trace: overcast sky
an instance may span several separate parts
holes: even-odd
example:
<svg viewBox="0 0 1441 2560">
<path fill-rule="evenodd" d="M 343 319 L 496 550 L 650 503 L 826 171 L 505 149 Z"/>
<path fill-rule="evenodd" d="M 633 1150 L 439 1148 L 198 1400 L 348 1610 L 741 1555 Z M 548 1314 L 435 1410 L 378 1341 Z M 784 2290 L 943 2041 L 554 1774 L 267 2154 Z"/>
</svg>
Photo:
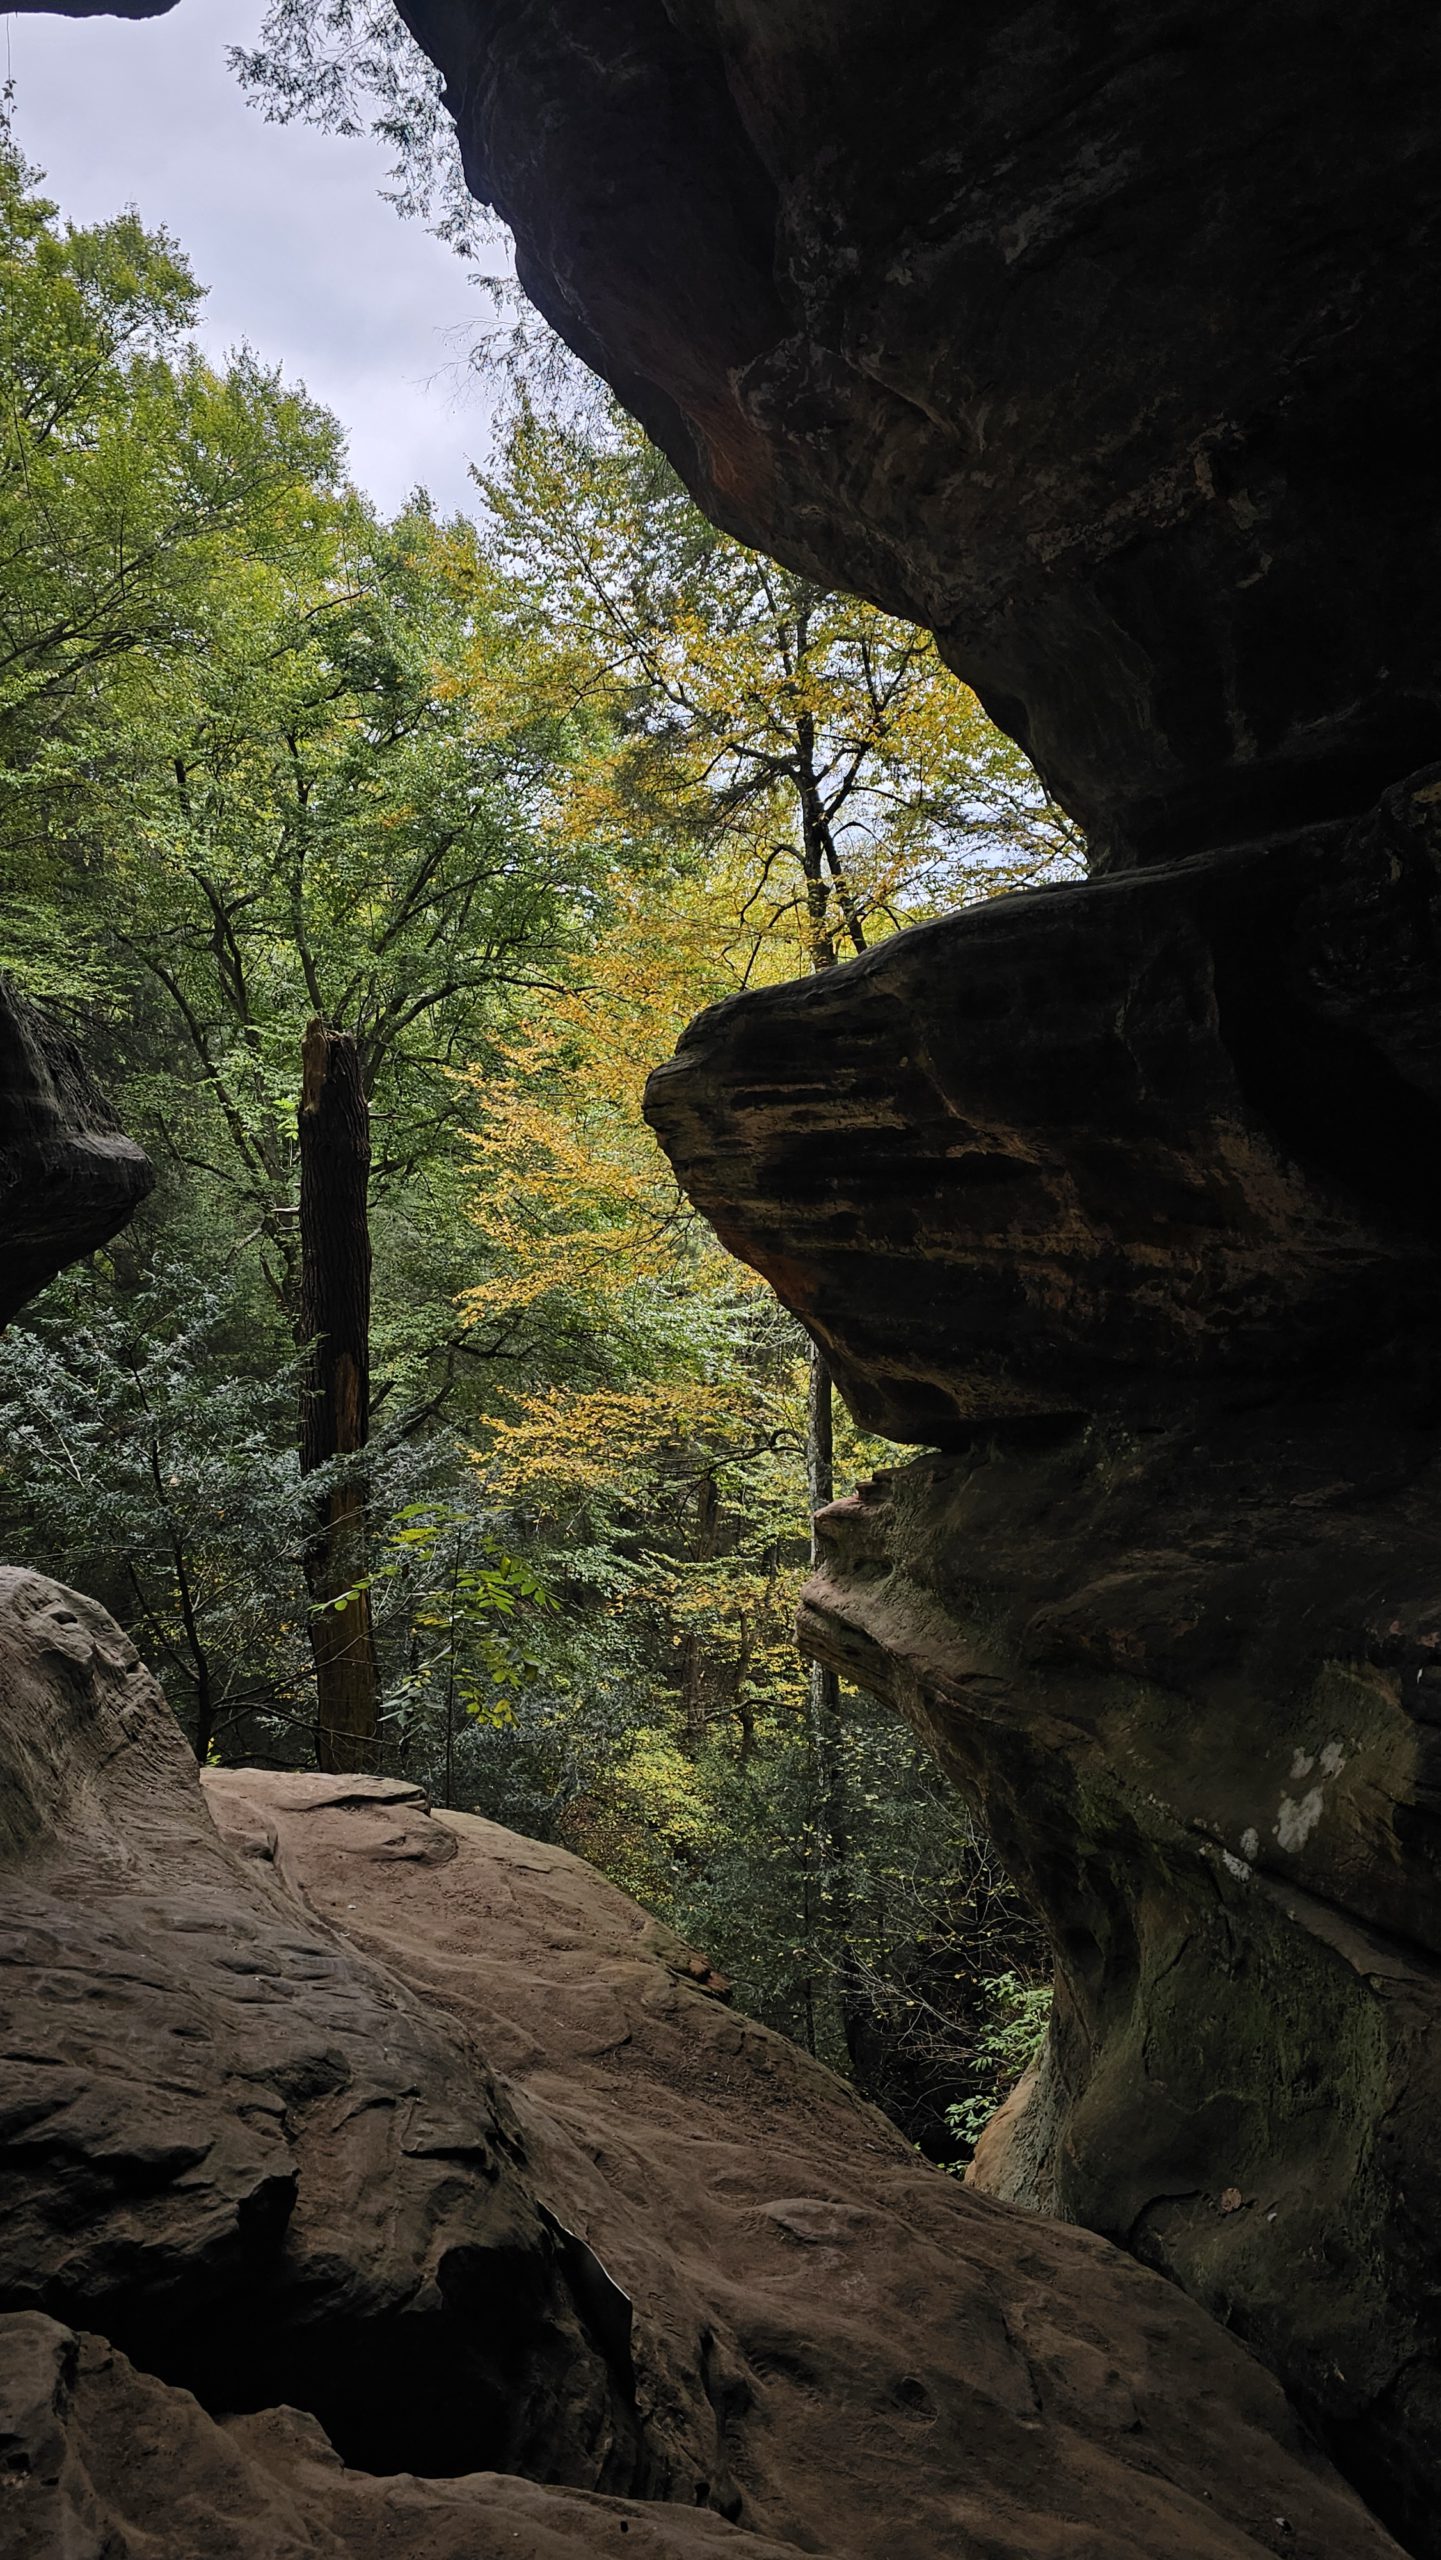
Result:
<svg viewBox="0 0 1441 2560">
<path fill-rule="evenodd" d="M 227 46 L 255 41 L 264 0 L 183 0 L 171 15 L 146 22 L 5 15 L 16 137 L 66 216 L 87 223 L 134 203 L 144 220 L 173 233 L 208 292 L 202 335 L 216 357 L 245 339 L 335 411 L 348 435 L 353 476 L 388 511 L 422 482 L 444 510 L 471 504 L 466 458 L 485 454 L 488 403 L 465 369 L 463 352 L 487 316 L 462 260 L 381 200 L 387 156 L 373 145 L 270 124 L 247 102 L 226 62 Z"/>
</svg>

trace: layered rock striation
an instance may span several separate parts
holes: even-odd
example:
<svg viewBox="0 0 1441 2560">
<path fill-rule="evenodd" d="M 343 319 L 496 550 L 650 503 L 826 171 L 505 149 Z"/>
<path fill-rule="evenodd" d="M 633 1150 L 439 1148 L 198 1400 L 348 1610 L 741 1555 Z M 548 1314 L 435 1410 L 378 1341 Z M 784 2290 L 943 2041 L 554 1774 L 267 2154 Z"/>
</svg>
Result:
<svg viewBox="0 0 1441 2560">
<path fill-rule="evenodd" d="M 240 1772 L 197 1773 L 160 1697 L 120 1631 L 94 1605 L 32 1575 L 0 1573 L 0 1862 L 6 1886 L 0 1968 L 0 2541 L 19 2560 L 92 2552 L 144 2560 L 340 2560 L 540 2560 L 625 2547 L 648 2560 L 773 2560 L 805 2550 L 843 2560 L 1034 2560 L 1040 2552 L 1176 2560 L 1383 2560 L 1396 2546 L 1303 2438 L 1274 2381 L 1177 2291 L 1094 2237 L 1018 2214 L 948 2181 L 825 2070 L 726 2006 L 706 1965 L 577 1860 L 464 1816 L 435 1816 L 402 1781 Z"/>
<path fill-rule="evenodd" d="M 444 72 L 472 186 L 514 226 L 521 282 L 562 336 L 615 385 L 716 520 L 749 542 L 924 624 L 1111 860 L 1163 859 L 1268 826 L 1362 810 L 1384 785 L 1441 754 L 1441 612 L 1433 480 L 1441 381 L 1433 356 L 1441 182 L 1434 141 L 1441 30 L 1425 10 L 1326 11 L 1299 0 L 1114 0 L 1083 10 L 998 0 L 432 0 L 402 0 L 402 13 Z"/>
<path fill-rule="evenodd" d="M 703 1015 L 650 1085 L 648 1109 L 692 1198 L 804 1317 L 866 1423 L 937 1449 L 821 1515 L 822 1565 L 802 1608 L 807 1649 L 908 1715 L 975 1800 L 1056 1944 L 1059 1999 L 1045 2068 L 981 2156 L 992 2189 L 1092 2224 L 1165 2269 L 1266 2355 L 1415 2548 L 1432 2551 L 1441 2437 L 1436 2321 L 1441 1900 L 1441 1483 L 1434 1172 L 1441 1107 L 1441 777 L 1425 770 L 1365 818 L 1085 886 L 1010 898 L 900 938 L 826 979 L 764 991 Z"/>
<path fill-rule="evenodd" d="M 1399 785 L 1370 816 L 1107 880 L 1010 896 L 898 937 L 844 968 L 712 1008 L 649 1082 L 647 1112 L 691 1196 L 728 1244 L 803 1315 L 861 1421 L 899 1440 L 966 1446 L 979 1425 L 1105 1415 L 1143 1426 L 1233 1401 L 1360 1385 L 1429 1428 L 1438 1414 L 1436 1166 L 1441 1162 L 1441 766 Z"/>
<path fill-rule="evenodd" d="M 652 1086 L 651 1115 L 689 1196 L 806 1321 L 863 1421 L 941 1452 L 829 1514 L 805 1641 L 912 1714 L 985 1809 L 1056 1936 L 1062 1989 L 1048 2071 L 989 2174 L 1129 2240 L 1259 2344 L 1419 2549 L 1438 2549 L 1430 2016 L 1437 1930 L 1430 1685 L 1437 1649 L 1437 772 L 1441 769 L 1435 519 L 1438 34 L 1413 10 L 1358 21 L 1283 0 L 1069 10 L 725 0 L 406 0 L 406 15 L 445 73 L 472 182 L 514 224 L 526 290 L 662 442 L 709 514 L 744 538 L 923 622 L 1091 835 L 1098 879 L 931 927 L 814 985 L 755 994 L 704 1019 Z"/>
</svg>

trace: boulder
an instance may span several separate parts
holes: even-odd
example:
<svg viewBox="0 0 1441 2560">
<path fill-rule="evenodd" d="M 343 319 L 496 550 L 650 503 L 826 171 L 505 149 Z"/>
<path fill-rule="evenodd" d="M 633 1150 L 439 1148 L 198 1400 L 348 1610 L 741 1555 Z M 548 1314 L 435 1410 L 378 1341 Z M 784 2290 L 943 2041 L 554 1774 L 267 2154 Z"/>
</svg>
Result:
<svg viewBox="0 0 1441 2560">
<path fill-rule="evenodd" d="M 710 2512 L 674 2505 L 655 2506 L 536 2484 L 515 2475 L 480 2473 L 459 2478 L 385 2477 L 344 2468 L 314 2417 L 286 2407 L 218 2424 L 190 2392 L 158 2382 L 98 2336 L 73 2332 L 41 2313 L 0 2314 L 0 2528 L 7 2560 L 217 2560 L 586 2560 L 591 2553 L 624 2554 L 626 2560 L 779 2560 L 797 2548 L 740 2531 Z"/>
<path fill-rule="evenodd" d="M 130 1644 L 92 1602 L 13 1570 L 0 1576 L 5 1925 L 0 1954 L 6 2069 L 0 2125 L 0 2459 L 6 2552 L 258 2560 L 302 2552 L 539 2560 L 627 2542 L 650 2560 L 803 2550 L 853 2560 L 923 2560 L 961 2549 L 986 2560 L 1180 2560 L 1379 2560 L 1396 2547 L 1309 2444 L 1269 2375 L 1179 2292 L 1100 2239 L 996 2204 L 928 2165 L 842 2083 L 720 1998 L 705 1963 L 577 1860 L 463 1815 L 438 1815 L 403 1781 L 240 1771 L 197 1773 Z"/>
</svg>

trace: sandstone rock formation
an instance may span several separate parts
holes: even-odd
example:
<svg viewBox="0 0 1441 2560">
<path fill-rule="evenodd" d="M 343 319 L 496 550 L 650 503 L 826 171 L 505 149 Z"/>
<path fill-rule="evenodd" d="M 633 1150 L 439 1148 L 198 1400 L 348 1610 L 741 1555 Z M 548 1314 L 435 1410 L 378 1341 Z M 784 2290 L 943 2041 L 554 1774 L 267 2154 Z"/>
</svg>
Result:
<svg viewBox="0 0 1441 2560">
<path fill-rule="evenodd" d="M 473 184 L 513 222 L 526 290 L 662 442 L 709 513 L 745 538 L 923 621 L 1089 831 L 1103 880 L 933 928 L 816 986 L 763 992 L 705 1019 L 653 1088 L 652 1115 L 685 1189 L 810 1326 L 863 1419 L 944 1451 L 831 1515 L 806 1641 L 911 1713 L 977 1795 L 1056 1934 L 1063 1988 L 1051 2061 L 995 2175 L 1129 2240 L 1259 2343 L 1416 2549 L 1441 2551 L 1431 2016 L 1437 1937 L 1430 1680 L 1437 1647 L 1437 838 L 1441 673 L 1435 557 L 1438 27 L 1423 12 L 1321 13 L 1297 0 L 1110 0 L 1098 10 L 842 0 L 405 0 L 405 15 L 445 72 Z"/>
<path fill-rule="evenodd" d="M 17 2560 L 283 2560 L 409 2554 L 416 2560 L 544 2560 L 625 2546 L 644 2560 L 776 2560 L 782 2550 L 857 2560 L 1146 2560 L 1381 2559 L 1397 2547 L 1305 2443 L 1270 2377 L 1180 2293 L 1094 2237 L 1015 2213 L 945 2179 L 825 2071 L 718 2000 L 705 1965 L 578 1861 L 463 1816 L 436 1816 L 400 1781 L 209 1772 L 209 1814 L 185 1747 L 128 1642 L 97 1607 L 30 1574 L 0 1573 L 0 1857 L 5 1883 L 0 1982 L 0 2548 Z"/>
<path fill-rule="evenodd" d="M 824 1562 L 802 1613 L 807 1648 L 906 1712 L 975 1799 L 1056 1944 L 1059 1994 L 1048 2065 L 982 2171 L 999 2191 L 1087 2221 L 1162 2266 L 1263 2351 L 1390 2519 L 1429 2552 L 1441 2441 L 1435 2302 L 1441 2198 L 1441 1832 L 1437 1258 L 1431 1178 L 1441 1087 L 1441 778 L 1424 772 L 1366 820 L 1078 888 L 1009 899 L 897 940 L 827 979 L 767 991 L 704 1015 L 650 1086 L 650 1112 L 693 1198 L 805 1317 L 865 1420 L 940 1450 L 822 1515 Z"/>
<path fill-rule="evenodd" d="M 153 1185 L 153 1171 L 140 1147 L 125 1137 L 90 1077 L 73 1042 L 45 1014 L 0 983 L 0 1325 L 69 1262 L 103 1244 L 123 1226 Z"/>
<path fill-rule="evenodd" d="M 9 2560 L 269 2560 L 577 2560 L 598 2551 L 644 2560 L 777 2560 L 796 2548 L 738 2532 L 712 2513 L 670 2505 L 660 2508 L 533 2484 L 516 2476 L 483 2473 L 453 2480 L 380 2477 L 343 2468 L 314 2418 L 283 2408 L 218 2425 L 189 2393 L 159 2384 L 98 2337 L 76 2334 L 40 2314 L 0 2315 L 0 2545 Z"/>
<path fill-rule="evenodd" d="M 711 1008 L 651 1080 L 646 1108 L 693 1198 L 728 1244 L 801 1312 L 860 1419 L 896 1439 L 965 1448 L 979 1426 L 1105 1416 L 1145 1429 L 1235 1405 L 1364 1387 L 1366 1408 L 1434 1429 L 1441 1378 L 1436 1312 L 1441 1130 L 1441 766 L 1409 778 L 1369 816 L 1095 883 L 1009 896 L 896 938 L 848 967 Z"/>
<path fill-rule="evenodd" d="M 663 443 L 709 512 L 742 536 L 922 620 L 1092 833 L 1101 880 L 939 926 L 807 989 L 766 991 L 701 1023 L 652 1105 L 683 1182 L 823 1341 L 858 1412 L 940 1451 L 830 1514 L 807 1640 L 910 1713 L 976 1794 L 1056 1934 L 1062 1988 L 1049 2064 L 990 2148 L 990 2178 L 1123 2236 L 1258 2344 L 1415 2551 L 1441 2552 L 1434 2131 L 1436 1592 L 1436 781 L 1440 748 L 1437 20 L 1424 10 L 1321 11 L 1301 0 L 1111 0 L 1087 10 L 969 0 L 404 0 L 404 13 L 445 73 L 473 183 L 514 223 L 526 289 Z M 624 2408 L 560 2254 L 541 2289 L 594 2435 L 625 2463 Z M 544 2261 L 515 2171 L 527 2267 Z"/>
<path fill-rule="evenodd" d="M 1434 146 L 1441 26 L 1424 8 L 1333 12 L 1305 0 L 1109 0 L 1085 9 L 997 0 L 456 0 L 401 0 L 402 12 L 445 73 L 472 184 L 514 225 L 521 282 L 562 335 L 618 388 L 715 518 L 746 539 L 937 629 L 947 654 L 1112 857 L 1164 858 L 1268 826 L 1363 809 L 1388 782 L 1441 754 L 1441 584 L 1433 475 L 1441 381 L 1434 355 L 1441 177 Z"/>
</svg>

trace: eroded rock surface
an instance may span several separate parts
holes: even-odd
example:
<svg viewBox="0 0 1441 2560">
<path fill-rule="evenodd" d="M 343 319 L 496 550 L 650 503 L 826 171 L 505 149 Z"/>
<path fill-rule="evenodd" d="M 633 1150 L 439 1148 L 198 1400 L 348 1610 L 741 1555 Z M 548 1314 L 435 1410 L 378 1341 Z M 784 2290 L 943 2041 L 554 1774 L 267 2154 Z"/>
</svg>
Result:
<svg viewBox="0 0 1441 2560">
<path fill-rule="evenodd" d="M 344 2468 L 313 2416 L 280 2408 L 218 2424 L 189 2393 L 157 2382 L 97 2336 L 75 2333 L 37 2313 L 0 2315 L 0 2547 L 11 2560 L 258 2560 L 587 2560 L 596 2552 L 645 2560 L 795 2560 L 795 2547 L 739 2531 L 708 2511 L 614 2499 L 489 2472 L 450 2479 L 380 2477 Z"/>
<path fill-rule="evenodd" d="M 840 2083 L 717 1998 L 705 1965 L 578 1861 L 462 1816 L 437 1817 L 401 1782 L 211 1772 L 208 1815 L 186 1750 L 126 1641 L 95 1606 L 27 1574 L 0 1576 L 4 1735 L 3 2115 L 0 2119 L 0 2442 L 5 2550 L 193 2560 L 199 2525 L 218 2560 L 305 2551 L 548 2560 L 627 2542 L 651 2560 L 784 2548 L 871 2560 L 1061 2560 L 1239 2560 L 1265 2550 L 1311 2560 L 1379 2560 L 1395 2546 L 1301 2438 L 1274 2382 L 1191 2303 L 1103 2241 L 974 2196 L 930 2168 Z"/>
<path fill-rule="evenodd" d="M 1441 753 L 1441 578 L 1433 478 L 1441 379 L 1434 357 L 1441 175 L 1434 144 L 1441 27 L 1430 11 L 1320 11 L 1307 0 L 1112 0 L 1087 8 L 955 0 L 403 0 L 402 12 L 445 73 L 472 184 L 515 228 L 521 282 L 562 335 L 614 384 L 716 519 L 746 540 L 938 630 L 947 654 L 1112 857 L 1172 858 L 1201 844 L 1363 807 L 1387 782 Z"/>
<path fill-rule="evenodd" d="M 1435 508 L 1438 26 L 1410 9 L 1361 21 L 1282 0 L 1065 9 L 795 0 L 406 0 L 407 16 L 446 73 L 473 184 L 514 223 L 526 290 L 662 442 L 709 513 L 744 538 L 922 621 L 1091 832 L 1100 880 L 934 926 L 816 984 L 755 994 L 704 1018 L 652 1087 L 652 1115 L 688 1195 L 805 1319 L 862 1419 L 949 1453 L 832 1515 L 806 1641 L 909 1711 L 978 1796 L 1058 1937 L 1063 1990 L 1050 2066 L 991 2173 L 1129 2239 L 1260 2343 L 1420 2549 L 1441 2550 L 1431 2006 L 1438 1924 L 1431 1679 L 1437 1652 L 1438 1146 L 1438 599 Z"/>
<path fill-rule="evenodd" d="M 1426 770 L 1364 820 L 1081 888 L 1008 899 L 907 936 L 817 983 L 769 990 L 703 1016 L 650 1086 L 649 1110 L 692 1198 L 807 1319 L 864 1419 L 947 1453 L 887 1475 L 822 1517 L 824 1563 L 802 1611 L 806 1647 L 908 1714 L 973 1798 L 1056 1943 L 1060 1987 L 1048 2066 L 980 2164 L 992 2187 L 1104 2229 L 1167 2270 L 1265 2353 L 1415 2548 L 1433 2551 L 1441 2443 L 1437 2324 L 1441 1980 L 1441 1571 L 1435 1178 L 1441 1083 L 1441 784 Z"/>
<path fill-rule="evenodd" d="M 686 1189 L 731 1249 L 765 1275 L 819 1339 L 851 1406 L 869 1426 L 899 1439 L 964 1446 L 980 1424 L 1106 1414 L 1142 1425 L 1209 1413 L 1218 1401 L 1363 1385 L 1370 1401 L 1430 1430 L 1441 1408 L 1437 1284 L 1441 1263 L 1441 767 L 1398 785 L 1367 818 L 1104 881 L 1002 898 L 901 936 L 844 968 L 712 1007 L 649 1082 L 646 1110 Z"/>
<path fill-rule="evenodd" d="M 5 1863 L 6 2055 L 0 2128 L 0 2301 L 101 2331 L 139 2364 L 226 2410 L 289 2400 L 316 2413 L 352 2459 L 387 2469 L 546 2468 L 551 2476 L 630 2488 L 644 2476 L 621 2341 L 597 2341 L 574 2295 L 564 2240 L 541 2217 L 523 2173 L 523 2149 L 487 2071 L 413 2000 L 223 1850 L 201 1800 L 190 1753 L 128 1641 L 97 1606 L 32 1574 L 0 1571 L 5 1719 L 0 1847 Z M 438 1831 L 428 1854 L 451 1851 Z"/>
<path fill-rule="evenodd" d="M 122 1133 L 67 1034 L 0 979 L 0 1308 L 1 1325 L 69 1262 L 109 1241 L 152 1188 L 154 1172 L 140 1147 Z"/>
</svg>

